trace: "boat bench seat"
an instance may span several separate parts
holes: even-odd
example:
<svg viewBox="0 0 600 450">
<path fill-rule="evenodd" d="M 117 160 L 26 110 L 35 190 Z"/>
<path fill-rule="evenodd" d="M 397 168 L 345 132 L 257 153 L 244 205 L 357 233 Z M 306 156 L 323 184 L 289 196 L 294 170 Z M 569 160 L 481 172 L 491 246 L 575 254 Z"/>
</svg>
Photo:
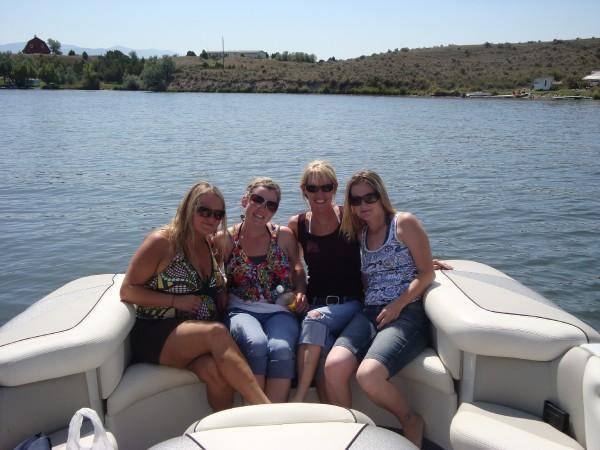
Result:
<svg viewBox="0 0 600 450">
<path fill-rule="evenodd" d="M 554 428 L 537 417 L 519 410 L 487 402 L 475 402 L 473 403 L 462 403 L 456 415 L 452 421 L 450 431 L 450 438 L 453 450 L 500 449 L 545 449 L 549 450 L 584 449 L 581 445 L 574 439 Z"/>
<path fill-rule="evenodd" d="M 189 424 L 212 413 L 207 401 L 204 383 L 200 382 L 192 372 L 158 365 L 139 363 L 126 367 L 115 388 L 106 392 L 106 427 L 113 432 L 122 448 L 137 448 L 141 442 L 148 446 L 164 439 L 165 430 L 169 430 L 170 436 L 180 436 L 183 431 L 182 424 Z M 452 417 L 456 410 L 457 401 L 452 378 L 433 348 L 427 348 L 398 374 L 393 379 L 394 383 L 403 388 L 410 397 L 414 395 L 423 402 L 422 408 L 417 403 L 417 409 L 431 425 L 428 438 L 443 445 L 449 442 L 447 431 Z M 359 410 L 373 410 L 374 406 L 355 384 L 352 389 L 355 393 L 353 407 Z M 397 421 L 390 413 L 382 409 L 376 408 L 373 417 L 378 425 L 399 427 Z M 154 436 L 151 427 L 146 426 L 154 420 L 160 421 L 161 425 L 156 431 L 162 430 L 163 434 Z M 316 392 L 310 392 L 307 401 L 317 401 Z M 439 405 L 436 409 L 427 408 L 426 403 Z M 236 404 L 241 405 L 241 399 L 237 395 Z M 100 377 L 101 386 L 108 385 Z M 113 372 L 107 379 L 116 379 Z"/>
</svg>

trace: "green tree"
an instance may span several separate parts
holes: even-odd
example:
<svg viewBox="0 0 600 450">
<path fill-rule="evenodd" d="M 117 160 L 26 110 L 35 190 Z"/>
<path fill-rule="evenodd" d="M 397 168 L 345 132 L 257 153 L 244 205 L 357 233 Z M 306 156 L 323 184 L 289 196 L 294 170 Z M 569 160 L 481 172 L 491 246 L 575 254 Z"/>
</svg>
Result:
<svg viewBox="0 0 600 450">
<path fill-rule="evenodd" d="M 74 50 L 72 48 L 68 53 L 69 56 L 75 56 L 76 54 Z"/>
<path fill-rule="evenodd" d="M 208 59 L 208 53 L 203 49 L 200 55 L 200 58 L 205 59 L 205 60 Z"/>
<path fill-rule="evenodd" d="M 38 78 L 39 78 L 47 84 L 56 83 L 59 81 L 57 72 L 54 65 L 50 63 L 45 63 L 40 69 L 38 74 Z"/>
<path fill-rule="evenodd" d="M 175 65 L 173 61 L 170 57 L 164 56 L 160 59 L 153 57 L 149 58 L 146 62 L 143 70 L 141 74 L 141 78 L 146 89 L 153 91 L 164 91 L 172 79 L 175 69 Z"/>
<path fill-rule="evenodd" d="M 100 86 L 100 80 L 98 75 L 94 69 L 91 63 L 86 63 L 83 68 L 82 88 L 88 90 L 98 90 Z"/>
<path fill-rule="evenodd" d="M 88 60 L 88 55 L 86 51 L 83 51 L 81 57 L 82 55 L 82 59 L 86 61 Z"/>
<path fill-rule="evenodd" d="M 31 79 L 36 76 L 35 70 L 28 59 L 24 59 L 19 60 L 14 63 L 12 68 L 11 77 L 16 85 L 21 88 L 27 88 L 31 86 Z"/>
<path fill-rule="evenodd" d="M 2 76 L 5 84 L 6 84 L 6 81 L 7 77 L 10 77 L 13 65 L 9 53 L 0 53 L 0 76 Z"/>
<path fill-rule="evenodd" d="M 61 43 L 57 40 L 50 38 L 48 40 L 48 45 L 51 51 L 54 55 L 59 55 L 63 53 L 60 50 L 61 46 Z"/>
<path fill-rule="evenodd" d="M 190 51 L 192 50 L 188 51 L 187 52 L 186 56 L 190 57 L 189 56 L 195 57 L 197 56 L 194 51 Z"/>
</svg>

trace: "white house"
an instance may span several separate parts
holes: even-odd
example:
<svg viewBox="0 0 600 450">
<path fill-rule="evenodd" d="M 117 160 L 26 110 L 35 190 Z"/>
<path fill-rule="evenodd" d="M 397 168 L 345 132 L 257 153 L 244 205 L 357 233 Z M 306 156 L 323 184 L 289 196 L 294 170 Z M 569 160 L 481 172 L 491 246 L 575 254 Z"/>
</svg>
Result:
<svg viewBox="0 0 600 450">
<path fill-rule="evenodd" d="M 590 75 L 583 77 L 582 80 L 586 82 L 587 87 L 599 86 L 600 84 L 600 71 L 593 71 Z"/>
<path fill-rule="evenodd" d="M 554 82 L 554 78 L 550 76 L 546 77 L 540 77 L 535 79 L 533 83 L 533 89 L 536 90 L 541 90 L 546 91 L 550 90 Z"/>
</svg>

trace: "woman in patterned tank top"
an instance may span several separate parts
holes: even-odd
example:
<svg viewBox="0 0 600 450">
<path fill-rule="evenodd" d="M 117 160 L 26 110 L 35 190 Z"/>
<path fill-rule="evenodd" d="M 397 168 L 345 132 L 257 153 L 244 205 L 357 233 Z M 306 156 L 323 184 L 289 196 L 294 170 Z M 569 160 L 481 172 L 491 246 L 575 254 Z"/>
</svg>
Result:
<svg viewBox="0 0 600 450">
<path fill-rule="evenodd" d="M 217 236 L 223 247 L 229 294 L 228 313 L 231 333 L 247 359 L 258 383 L 264 390 L 269 399 L 274 402 L 287 402 L 292 379 L 295 375 L 295 351 L 298 334 L 298 320 L 288 307 L 288 302 L 294 305 L 296 312 L 301 313 L 306 309 L 306 277 L 298 255 L 297 241 L 289 228 L 276 225 L 270 222 L 278 208 L 281 197 L 280 187 L 270 178 L 262 177 L 254 180 L 249 184 L 242 199 L 244 214 L 243 221 Z M 282 305 L 283 299 L 289 300 Z"/>
<path fill-rule="evenodd" d="M 358 383 L 373 402 L 394 414 L 401 424 L 406 437 L 418 446 L 421 445 L 424 423 L 422 417 L 411 410 L 404 393 L 388 380 L 423 350 L 427 345 L 429 333 L 429 323 L 422 305 L 421 297 L 434 278 L 434 270 L 428 238 L 420 222 L 410 213 L 397 213 L 392 206 L 382 179 L 373 171 L 362 171 L 355 174 L 346 185 L 345 209 L 351 213 L 344 216 L 342 223 L 342 230 L 350 240 L 361 242 L 361 269 L 365 291 L 365 305 L 361 313 L 356 314 L 337 339 L 325 363 L 325 376 L 328 394 L 333 403 L 347 407 L 351 405 L 349 379 L 355 371 Z"/>
<path fill-rule="evenodd" d="M 187 192 L 170 224 L 150 234 L 133 256 L 120 291 L 122 300 L 137 305 L 137 319 L 131 334 L 131 338 L 134 362 L 146 362 L 191 370 L 206 383 L 208 400 L 213 409 L 220 410 L 232 407 L 234 388 L 251 404 L 269 403 L 268 399 L 257 384 L 248 365 L 226 327 L 216 321 L 216 308 L 218 304 L 224 307 L 225 295 L 224 278 L 215 257 L 210 237 L 217 231 L 220 223 L 223 229 L 226 223 L 224 198 L 218 189 L 206 182 L 199 182 Z"/>
</svg>

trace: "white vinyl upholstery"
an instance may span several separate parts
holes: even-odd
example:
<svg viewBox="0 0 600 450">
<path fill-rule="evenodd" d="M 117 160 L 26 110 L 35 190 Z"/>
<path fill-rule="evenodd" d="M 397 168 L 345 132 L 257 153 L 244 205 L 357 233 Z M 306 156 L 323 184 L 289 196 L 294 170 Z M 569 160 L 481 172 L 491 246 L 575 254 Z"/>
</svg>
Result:
<svg viewBox="0 0 600 450">
<path fill-rule="evenodd" d="M 132 307 L 120 301 L 119 292 L 122 276 L 109 274 L 81 278 L 64 286 L 33 305 L 0 329 L 0 386 L 17 386 L 43 380 L 52 379 L 96 369 L 117 350 L 127 336 L 134 324 L 135 314 Z"/>
<path fill-rule="evenodd" d="M 575 440 L 532 415 L 510 408 L 483 402 L 478 402 L 473 404 L 463 403 L 460 407 L 451 424 L 450 437 L 453 450 L 503 450 L 507 449 L 522 450 L 540 449 L 549 450 L 561 450 L 572 449 L 583 450 L 582 446 Z"/>
<path fill-rule="evenodd" d="M 600 449 L 600 345 L 596 344 L 593 349 L 585 349 L 592 352 L 593 356 L 589 359 L 585 369 L 583 380 L 583 396 L 585 415 L 586 441 L 586 445 L 589 450 L 594 449 Z"/>
<path fill-rule="evenodd" d="M 542 361 L 552 361 L 574 346 L 600 340 L 598 333 L 586 324 L 559 308 L 548 300 L 504 274 L 486 265 L 470 261 L 449 261 L 456 268 L 451 271 L 436 271 L 436 278 L 425 298 L 425 310 L 435 326 L 460 350 L 477 355 L 492 356 Z"/>
<path fill-rule="evenodd" d="M 256 405 L 234 408 L 212 414 L 193 424 L 185 431 L 189 433 L 217 429 L 301 423 L 337 422 L 346 423 L 357 423 L 374 425 L 373 421 L 362 412 L 332 405 L 308 403 L 281 403 L 269 405 Z"/>
</svg>

